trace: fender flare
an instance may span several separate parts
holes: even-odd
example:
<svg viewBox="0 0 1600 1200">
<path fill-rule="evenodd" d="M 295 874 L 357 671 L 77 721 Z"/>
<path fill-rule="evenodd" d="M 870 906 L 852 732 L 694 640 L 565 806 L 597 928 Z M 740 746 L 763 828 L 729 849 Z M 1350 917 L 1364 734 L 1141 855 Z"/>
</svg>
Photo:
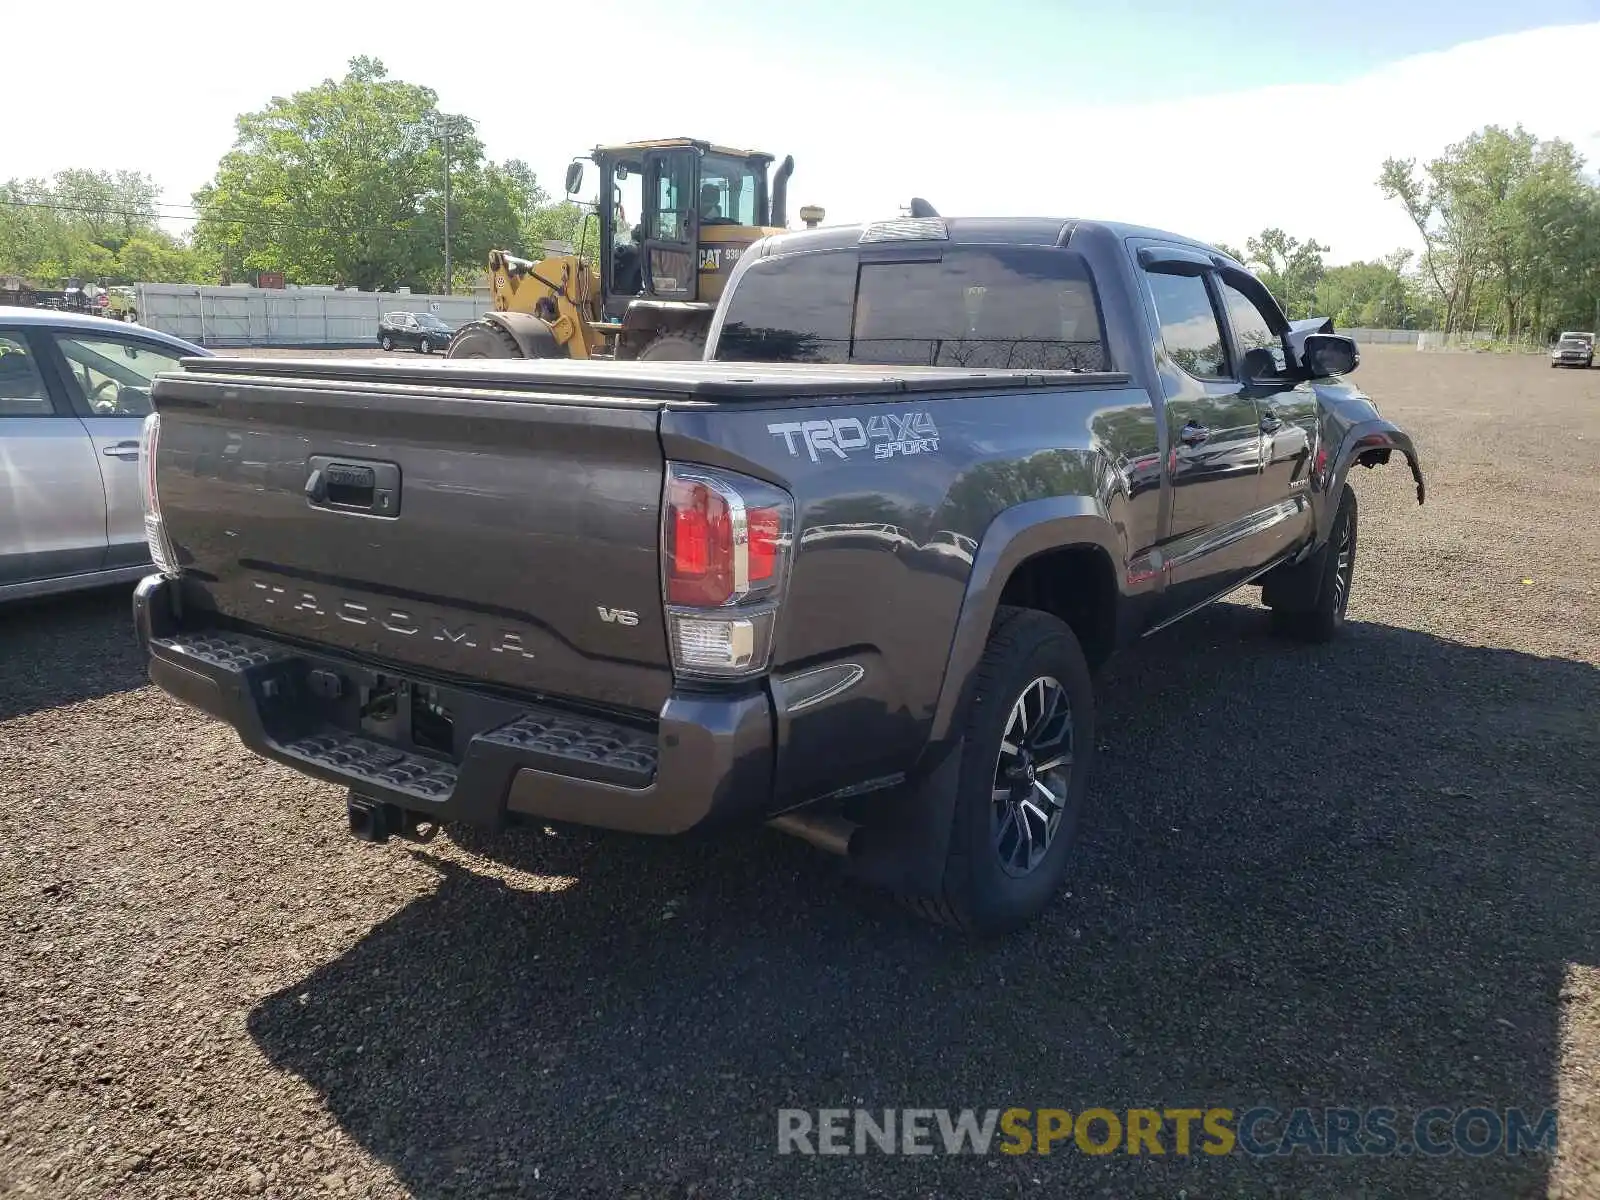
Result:
<svg viewBox="0 0 1600 1200">
<path fill-rule="evenodd" d="M 1340 496 L 1350 470 L 1364 453 L 1373 450 L 1400 451 L 1405 457 L 1415 482 L 1418 505 L 1425 504 L 1426 486 L 1419 455 L 1410 436 L 1391 422 L 1381 419 L 1373 419 L 1354 424 L 1344 435 L 1330 463 L 1323 468 L 1328 472 L 1323 490 L 1324 499 L 1317 517 L 1317 545 L 1323 545 L 1330 535 Z"/>
<path fill-rule="evenodd" d="M 702 302 L 638 299 L 630 303 L 622 319 L 623 328 L 630 333 L 642 330 L 653 332 L 659 329 L 675 332 L 697 326 L 708 330 L 716 306 Z"/>
<path fill-rule="evenodd" d="M 956 717 L 969 702 L 978 664 L 983 655 L 1004 588 L 1018 566 L 1041 553 L 1078 546 L 1096 547 L 1108 556 L 1120 581 L 1124 576 L 1125 552 L 1120 535 L 1097 502 L 1092 497 L 1052 497 L 1024 502 L 1004 510 L 992 520 L 981 538 L 946 658 L 945 671 L 925 749 L 907 785 L 879 803 L 885 822 L 860 828 L 850 844 L 850 868 L 855 875 L 871 883 L 913 895 L 937 895 L 942 884 L 954 816 L 964 746 L 949 739 Z"/>
<path fill-rule="evenodd" d="M 524 358 L 559 358 L 567 356 L 547 322 L 530 314 L 504 311 L 489 311 L 480 315 L 479 320 L 502 329 L 516 341 Z"/>
<path fill-rule="evenodd" d="M 1106 554 L 1118 579 L 1124 575 L 1125 549 L 1120 535 L 1094 497 L 1045 497 L 1006 508 L 993 519 L 981 537 L 946 660 L 946 668 L 929 735 L 930 745 L 947 739 L 956 717 L 969 697 L 972 677 L 983 654 L 1004 587 L 1017 567 L 1040 553 L 1077 546 L 1093 546 Z"/>
<path fill-rule="evenodd" d="M 715 306 L 701 302 L 640 299 L 632 301 L 622 318 L 623 330 L 617 340 L 618 358 L 633 358 L 643 346 L 655 338 L 658 333 L 672 334 L 689 332 L 707 335 L 715 313 Z"/>
</svg>

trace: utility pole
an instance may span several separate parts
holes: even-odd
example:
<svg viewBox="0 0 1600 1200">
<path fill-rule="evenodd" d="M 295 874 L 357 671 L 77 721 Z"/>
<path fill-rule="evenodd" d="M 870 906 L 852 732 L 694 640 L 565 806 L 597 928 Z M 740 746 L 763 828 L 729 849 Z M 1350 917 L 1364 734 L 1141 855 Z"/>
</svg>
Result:
<svg viewBox="0 0 1600 1200">
<path fill-rule="evenodd" d="M 452 260 L 450 241 L 452 187 L 451 170 L 452 161 L 451 138 L 458 121 L 465 122 L 469 130 L 474 123 L 470 118 L 454 115 L 437 114 L 436 123 L 430 128 L 430 133 L 442 142 L 444 165 L 444 227 L 445 295 L 453 295 Z"/>
<path fill-rule="evenodd" d="M 452 294 L 452 275 L 450 241 L 450 215 L 451 193 L 450 158 L 450 122 L 447 120 L 444 126 L 443 137 L 444 171 L 444 240 L 445 292 L 447 296 Z"/>
</svg>

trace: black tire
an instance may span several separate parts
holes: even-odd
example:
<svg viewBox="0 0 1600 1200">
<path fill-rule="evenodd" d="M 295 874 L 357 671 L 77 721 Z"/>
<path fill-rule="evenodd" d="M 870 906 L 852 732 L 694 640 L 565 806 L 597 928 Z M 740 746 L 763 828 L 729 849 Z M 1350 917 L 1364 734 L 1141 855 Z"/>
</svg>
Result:
<svg viewBox="0 0 1600 1200">
<path fill-rule="evenodd" d="M 1327 543 L 1296 570 L 1307 572 L 1306 588 L 1297 590 L 1297 599 L 1275 598 L 1270 592 L 1263 597 L 1271 604 L 1274 624 L 1281 632 L 1304 641 L 1327 642 L 1343 631 L 1355 567 L 1359 521 L 1355 491 L 1347 484 L 1343 489 Z"/>
<path fill-rule="evenodd" d="M 961 729 L 962 756 L 954 816 L 940 896 L 902 896 L 902 903 L 922 918 L 989 937 L 1015 930 L 1037 916 L 1058 893 L 1069 865 L 1094 759 L 1094 695 L 1090 672 L 1076 637 L 1064 621 L 1033 609 L 1001 608 L 979 666 L 974 696 Z M 1021 755 L 1008 753 L 1017 708 L 1041 707 L 1033 698 L 1050 695 L 1039 686 L 1053 680 L 1068 711 L 1059 723 L 1065 741 L 1050 747 L 1048 735 L 1030 755 L 1034 767 L 1065 754 L 1068 768 L 1035 775 Z M 1042 787 L 1058 800 L 1051 825 L 1018 811 L 1018 797 L 1038 799 L 1032 789 Z M 1033 842 L 1024 847 L 1018 820 L 1046 835 L 1044 846 L 1031 866 L 1022 862 Z M 1040 723 L 1046 736 L 1055 724 L 1047 718 Z"/>
<path fill-rule="evenodd" d="M 423 337 L 419 340 L 418 347 L 418 351 L 425 355 L 430 355 L 434 349 L 431 340 L 427 337 Z"/>
<path fill-rule="evenodd" d="M 501 326 L 482 321 L 472 321 L 462 326 L 453 335 L 446 354 L 446 358 L 509 359 L 519 359 L 524 357 L 516 339 Z"/>
<path fill-rule="evenodd" d="M 393 347 L 393 342 L 391 336 L 385 335 L 380 338 L 381 349 L 386 352 L 392 351 Z"/>
<path fill-rule="evenodd" d="M 706 341 L 704 335 L 679 333 L 665 333 L 655 338 L 640 349 L 636 357 L 641 361 L 698 361 L 703 357 Z"/>
</svg>

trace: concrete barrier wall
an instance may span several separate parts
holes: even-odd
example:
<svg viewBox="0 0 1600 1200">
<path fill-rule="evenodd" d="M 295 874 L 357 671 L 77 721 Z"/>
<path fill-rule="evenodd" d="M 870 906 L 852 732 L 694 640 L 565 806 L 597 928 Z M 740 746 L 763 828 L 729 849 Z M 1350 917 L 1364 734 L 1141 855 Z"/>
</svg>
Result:
<svg viewBox="0 0 1600 1200">
<path fill-rule="evenodd" d="M 140 284 L 137 303 L 140 323 L 205 346 L 361 346 L 376 343 L 378 321 L 384 313 L 399 311 L 430 312 L 455 327 L 476 317 L 489 306 L 486 297 L 301 289 L 280 290 L 243 287 L 205 287 L 169 284 Z"/>
<path fill-rule="evenodd" d="M 1353 338 L 1360 344 L 1374 345 L 1379 344 L 1402 344 L 1416 346 L 1420 331 L 1414 330 L 1370 329 L 1342 328 L 1335 325 L 1336 332 Z"/>
<path fill-rule="evenodd" d="M 361 346 L 375 343 L 378 321 L 384 313 L 396 311 L 431 312 L 454 327 L 471 320 L 489 307 L 488 297 L 300 289 L 277 290 L 246 287 L 139 284 L 139 320 L 143 324 L 206 346 Z M 1366 345 L 1391 344 L 1434 348 L 1442 334 L 1423 335 L 1420 330 L 1338 329 Z"/>
</svg>

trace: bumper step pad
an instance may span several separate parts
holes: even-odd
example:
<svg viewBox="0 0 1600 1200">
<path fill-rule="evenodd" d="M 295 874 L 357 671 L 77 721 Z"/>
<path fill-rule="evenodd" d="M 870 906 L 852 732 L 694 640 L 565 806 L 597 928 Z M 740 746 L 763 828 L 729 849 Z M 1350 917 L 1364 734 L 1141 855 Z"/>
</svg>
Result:
<svg viewBox="0 0 1600 1200">
<path fill-rule="evenodd" d="M 350 786 L 359 791 L 362 782 L 379 785 L 425 800 L 437 802 L 448 799 L 456 787 L 458 772 L 455 765 L 409 753 L 356 735 L 322 732 L 282 744 L 283 753 L 350 776 Z"/>
<path fill-rule="evenodd" d="M 233 673 L 239 673 L 291 657 L 285 653 L 237 639 L 220 636 L 180 635 L 174 637 L 153 639 L 152 644 L 175 654 L 195 658 L 212 667 Z"/>
<path fill-rule="evenodd" d="M 646 786 L 654 778 L 657 762 L 656 738 L 620 725 L 544 710 L 534 710 L 507 725 L 482 733 L 479 740 L 602 769 L 617 782 L 636 787 Z"/>
</svg>

